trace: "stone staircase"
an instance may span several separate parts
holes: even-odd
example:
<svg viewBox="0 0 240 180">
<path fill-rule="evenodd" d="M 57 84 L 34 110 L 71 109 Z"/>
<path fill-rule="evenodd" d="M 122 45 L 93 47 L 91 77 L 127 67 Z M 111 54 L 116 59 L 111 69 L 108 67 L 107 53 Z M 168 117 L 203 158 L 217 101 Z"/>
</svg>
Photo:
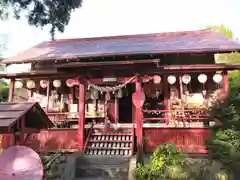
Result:
<svg viewBox="0 0 240 180">
<path fill-rule="evenodd" d="M 73 155 L 69 156 L 67 164 L 63 173 L 61 180 L 125 180 L 129 179 L 129 164 L 131 164 L 134 145 L 134 129 L 129 128 L 125 129 L 111 130 L 107 131 L 100 129 L 92 129 L 87 136 L 84 153 L 74 153 Z"/>
<path fill-rule="evenodd" d="M 85 150 L 85 154 L 91 156 L 91 155 L 102 156 L 128 156 L 132 155 L 133 151 L 134 143 L 134 134 L 132 129 L 126 129 L 122 130 L 117 130 L 111 131 L 105 132 L 107 131 L 102 131 L 94 130 L 87 141 L 87 145 Z"/>
</svg>

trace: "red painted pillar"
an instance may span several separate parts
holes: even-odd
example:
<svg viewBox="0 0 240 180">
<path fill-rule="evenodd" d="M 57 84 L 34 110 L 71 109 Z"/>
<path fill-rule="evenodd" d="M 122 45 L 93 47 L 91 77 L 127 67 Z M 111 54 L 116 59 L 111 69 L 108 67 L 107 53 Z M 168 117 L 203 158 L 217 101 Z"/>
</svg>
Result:
<svg viewBox="0 0 240 180">
<path fill-rule="evenodd" d="M 143 127 L 142 110 L 142 106 L 145 100 L 145 96 L 143 92 L 142 91 L 141 83 L 138 81 L 136 81 L 136 92 L 134 93 L 133 94 L 132 98 L 134 106 L 135 106 L 135 111 L 136 127 L 137 145 L 137 150 L 140 156 L 142 154 L 143 150 Z"/>
<path fill-rule="evenodd" d="M 11 79 L 9 87 L 9 93 L 8 102 L 12 102 L 13 101 L 14 93 L 14 87 L 15 79 Z"/>
<path fill-rule="evenodd" d="M 78 146 L 80 151 L 83 151 L 84 145 L 84 132 L 85 116 L 85 86 L 80 80 L 79 85 L 79 93 L 78 110 L 78 127 L 77 134 Z"/>
<path fill-rule="evenodd" d="M 228 75 L 227 71 L 225 71 L 222 73 L 223 79 L 223 91 L 225 95 L 225 97 L 228 93 L 229 88 Z"/>
</svg>

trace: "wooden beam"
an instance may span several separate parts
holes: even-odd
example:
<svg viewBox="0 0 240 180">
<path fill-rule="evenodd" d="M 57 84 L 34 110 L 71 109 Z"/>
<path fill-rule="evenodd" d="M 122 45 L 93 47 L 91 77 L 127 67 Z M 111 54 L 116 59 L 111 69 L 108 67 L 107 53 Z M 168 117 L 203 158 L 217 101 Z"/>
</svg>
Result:
<svg viewBox="0 0 240 180">
<path fill-rule="evenodd" d="M 78 126 L 77 135 L 78 145 L 79 151 L 83 151 L 84 145 L 84 132 L 85 116 L 85 87 L 84 82 L 81 81 L 81 79 L 78 81 L 80 81 L 79 86 L 79 93 L 78 110 Z"/>
<path fill-rule="evenodd" d="M 33 128 L 25 127 L 23 132 L 26 133 L 40 133 L 40 130 L 38 129 Z"/>
<path fill-rule="evenodd" d="M 77 62 L 67 63 L 56 65 L 54 65 L 54 67 L 61 68 L 78 67 L 82 67 L 97 66 L 107 66 L 124 65 L 130 65 L 141 64 L 158 63 L 160 62 L 160 59 L 148 59 L 146 60 L 132 60 L 116 61 L 112 61 L 96 62 Z"/>
</svg>

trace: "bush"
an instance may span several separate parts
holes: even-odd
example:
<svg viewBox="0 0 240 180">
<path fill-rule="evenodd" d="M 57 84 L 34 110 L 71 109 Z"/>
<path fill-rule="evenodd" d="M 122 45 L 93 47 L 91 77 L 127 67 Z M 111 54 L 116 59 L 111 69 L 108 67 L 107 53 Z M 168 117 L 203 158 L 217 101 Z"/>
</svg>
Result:
<svg viewBox="0 0 240 180">
<path fill-rule="evenodd" d="M 177 150 L 176 146 L 170 143 L 164 143 L 155 150 L 152 157 L 151 158 L 151 163 L 146 165 L 137 165 L 137 167 L 134 173 L 134 176 L 136 180 L 156 180 L 160 179 L 169 180 L 183 180 L 188 178 L 187 174 L 185 170 L 187 166 L 185 163 L 184 158 L 185 158 L 184 154 L 183 154 Z"/>
<path fill-rule="evenodd" d="M 239 86 L 233 78 L 231 81 L 229 93 L 227 97 L 224 101 L 216 101 L 212 107 L 208 110 L 210 115 L 218 120 L 222 125 L 219 127 L 212 127 L 212 137 L 206 141 L 207 149 L 208 147 L 209 154 L 213 160 L 217 160 L 221 162 L 227 172 L 236 171 L 237 173 L 237 169 L 240 165 L 240 101 Z"/>
</svg>

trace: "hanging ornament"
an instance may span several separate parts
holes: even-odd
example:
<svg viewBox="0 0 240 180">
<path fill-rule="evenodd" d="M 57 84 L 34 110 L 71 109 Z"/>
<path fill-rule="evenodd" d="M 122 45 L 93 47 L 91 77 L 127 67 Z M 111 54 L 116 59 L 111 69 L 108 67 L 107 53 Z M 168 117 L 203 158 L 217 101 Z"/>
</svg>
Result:
<svg viewBox="0 0 240 180">
<path fill-rule="evenodd" d="M 46 80 L 41 80 L 40 82 L 40 86 L 44 89 L 48 87 L 48 83 L 50 83 Z"/>
<path fill-rule="evenodd" d="M 66 85 L 69 87 L 73 87 L 74 86 L 74 82 L 76 82 L 72 79 L 68 79 L 67 81 L 66 79 Z"/>
<path fill-rule="evenodd" d="M 200 74 L 198 77 L 198 81 L 203 84 L 206 83 L 207 79 L 207 75 L 205 74 Z"/>
<path fill-rule="evenodd" d="M 168 76 L 167 80 L 169 84 L 174 84 L 176 81 L 176 77 L 172 75 Z"/>
<path fill-rule="evenodd" d="M 109 92 L 106 92 L 105 97 L 106 102 L 107 101 L 111 100 L 111 97 Z"/>
<path fill-rule="evenodd" d="M 99 92 L 95 90 L 94 92 L 93 90 L 93 94 L 95 99 L 99 99 Z"/>
<path fill-rule="evenodd" d="M 55 80 L 53 81 L 53 85 L 55 88 L 59 88 L 61 85 L 61 81 L 59 80 Z"/>
<path fill-rule="evenodd" d="M 26 83 L 28 89 L 34 89 L 36 85 L 34 81 L 32 80 L 27 81 L 27 85 Z"/>
<path fill-rule="evenodd" d="M 118 98 L 122 98 L 123 96 L 123 94 L 122 89 L 119 89 L 117 95 Z"/>
<path fill-rule="evenodd" d="M 160 84 L 161 81 L 161 77 L 159 75 L 155 75 L 154 74 L 153 79 L 154 84 Z"/>
<path fill-rule="evenodd" d="M 206 90 L 202 90 L 203 97 L 204 96 L 206 96 L 207 92 Z"/>
<path fill-rule="evenodd" d="M 187 74 L 186 74 L 182 76 L 182 82 L 187 85 L 188 84 L 189 84 L 191 80 L 191 76 Z"/>
<path fill-rule="evenodd" d="M 160 95 L 160 91 L 158 89 L 156 92 L 156 97 L 158 98 Z"/>
<path fill-rule="evenodd" d="M 218 74 L 215 74 L 213 77 L 213 81 L 218 84 L 222 81 L 223 78 L 222 75 Z"/>
<path fill-rule="evenodd" d="M 90 92 L 92 93 L 90 95 L 91 99 L 95 100 L 99 98 L 99 94 L 98 91 L 94 90 Z"/>
</svg>

